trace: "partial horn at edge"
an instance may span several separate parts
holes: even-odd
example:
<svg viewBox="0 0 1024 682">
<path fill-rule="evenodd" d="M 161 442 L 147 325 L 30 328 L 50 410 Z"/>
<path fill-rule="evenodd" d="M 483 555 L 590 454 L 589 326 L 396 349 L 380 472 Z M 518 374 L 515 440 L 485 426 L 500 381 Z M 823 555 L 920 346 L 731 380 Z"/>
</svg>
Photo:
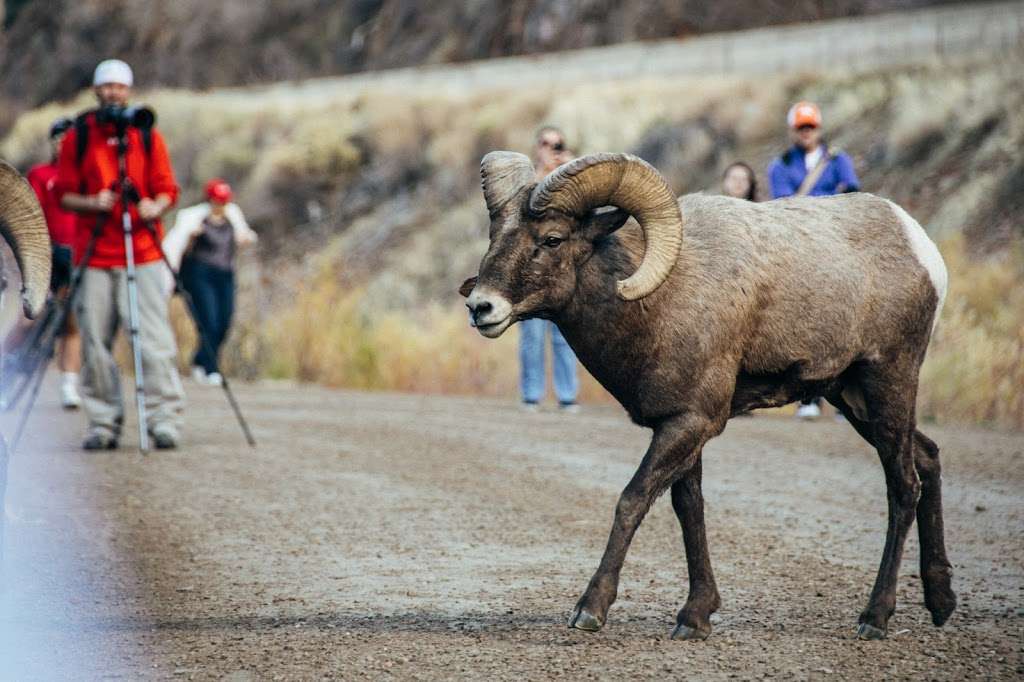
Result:
<svg viewBox="0 0 1024 682">
<path fill-rule="evenodd" d="M 25 315 L 31 319 L 38 313 L 45 301 L 49 288 L 51 265 L 51 248 L 46 222 L 36 196 L 31 187 L 14 168 L 5 162 L 0 161 L 0 231 L 12 249 L 22 277 L 22 302 Z"/>
</svg>

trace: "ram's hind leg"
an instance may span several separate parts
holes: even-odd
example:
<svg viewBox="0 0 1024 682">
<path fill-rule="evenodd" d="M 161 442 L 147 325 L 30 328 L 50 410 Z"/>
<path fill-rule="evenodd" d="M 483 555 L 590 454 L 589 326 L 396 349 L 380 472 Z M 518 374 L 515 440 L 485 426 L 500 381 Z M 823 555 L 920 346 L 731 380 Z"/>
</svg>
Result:
<svg viewBox="0 0 1024 682">
<path fill-rule="evenodd" d="M 941 493 L 941 471 L 938 446 L 919 430 L 915 430 L 913 437 L 914 464 L 921 483 L 921 492 L 916 511 L 920 549 L 920 572 L 924 590 L 925 604 L 932 616 L 933 623 L 937 626 L 943 625 L 955 609 L 957 598 L 951 587 L 952 569 L 945 550 Z M 875 441 L 871 423 L 862 420 L 863 410 L 854 408 L 844 395 L 833 395 L 828 398 L 844 415 L 853 428 L 874 447 Z"/>
<path fill-rule="evenodd" d="M 672 639 L 706 639 L 711 632 L 710 615 L 720 607 L 720 599 L 711 566 L 705 529 L 703 500 L 701 487 L 702 465 L 699 458 L 691 469 L 680 479 L 671 485 L 672 505 L 682 528 L 689 578 L 689 593 L 686 603 L 677 615 L 677 624 L 672 634 Z"/>
<path fill-rule="evenodd" d="M 919 430 L 914 432 L 914 451 L 915 465 L 921 481 L 921 494 L 917 509 L 917 517 L 920 548 L 920 570 L 924 591 L 926 607 L 932 615 L 933 624 L 942 626 L 956 608 L 957 600 L 951 587 L 952 569 L 945 550 L 941 490 L 941 468 L 939 458 L 939 447 Z"/>
<path fill-rule="evenodd" d="M 856 380 L 856 388 L 863 397 L 863 405 L 852 405 L 841 396 L 833 395 L 828 398 L 841 409 L 853 425 L 877 450 L 885 475 L 888 503 L 888 524 L 885 543 L 877 577 L 867 606 L 860 616 L 858 634 L 863 639 L 879 639 L 885 637 L 888 621 L 895 609 L 896 582 L 906 536 L 914 519 L 921 486 L 915 465 L 914 447 L 916 390 L 918 365 L 910 358 L 901 358 L 902 362 L 897 361 L 887 365 L 865 364 L 851 380 Z"/>
</svg>

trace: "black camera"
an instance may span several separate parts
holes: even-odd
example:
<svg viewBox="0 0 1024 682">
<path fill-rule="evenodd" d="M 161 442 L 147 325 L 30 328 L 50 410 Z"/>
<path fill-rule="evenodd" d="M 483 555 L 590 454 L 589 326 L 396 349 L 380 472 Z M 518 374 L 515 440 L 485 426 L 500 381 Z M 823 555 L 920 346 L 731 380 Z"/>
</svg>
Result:
<svg viewBox="0 0 1024 682">
<path fill-rule="evenodd" d="M 96 121 L 101 124 L 112 124 L 122 131 L 129 127 L 134 127 L 142 129 L 149 129 L 154 125 L 156 118 L 155 112 L 151 108 L 144 105 L 138 105 L 126 107 L 117 105 L 105 105 L 96 112 Z"/>
</svg>

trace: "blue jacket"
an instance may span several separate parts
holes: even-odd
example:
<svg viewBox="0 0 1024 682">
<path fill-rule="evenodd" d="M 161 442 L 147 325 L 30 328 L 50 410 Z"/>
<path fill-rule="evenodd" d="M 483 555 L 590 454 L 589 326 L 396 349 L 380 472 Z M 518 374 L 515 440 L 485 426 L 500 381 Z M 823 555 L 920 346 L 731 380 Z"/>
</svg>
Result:
<svg viewBox="0 0 1024 682">
<path fill-rule="evenodd" d="M 772 199 L 794 195 L 808 173 L 805 164 L 805 155 L 803 149 L 795 145 L 768 165 L 768 173 Z M 860 186 L 849 155 L 839 151 L 829 160 L 828 165 L 808 194 L 810 196 L 826 196 L 850 192 L 859 191 Z"/>
</svg>

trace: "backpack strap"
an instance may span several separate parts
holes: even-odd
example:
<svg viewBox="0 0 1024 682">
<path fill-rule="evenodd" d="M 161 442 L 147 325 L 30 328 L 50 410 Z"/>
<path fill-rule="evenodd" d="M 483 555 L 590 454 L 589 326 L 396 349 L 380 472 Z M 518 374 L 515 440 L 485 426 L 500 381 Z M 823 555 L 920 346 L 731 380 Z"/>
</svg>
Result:
<svg viewBox="0 0 1024 682">
<path fill-rule="evenodd" d="M 816 184 L 833 158 L 833 151 L 825 144 L 822 155 L 815 167 L 808 173 L 794 195 L 798 197 L 806 196 L 813 188 Z"/>
<path fill-rule="evenodd" d="M 76 135 L 76 166 L 80 167 L 82 163 L 88 145 L 89 129 L 89 119 L 90 115 L 94 114 L 95 110 L 89 110 L 76 117 L 74 124 Z"/>
</svg>

